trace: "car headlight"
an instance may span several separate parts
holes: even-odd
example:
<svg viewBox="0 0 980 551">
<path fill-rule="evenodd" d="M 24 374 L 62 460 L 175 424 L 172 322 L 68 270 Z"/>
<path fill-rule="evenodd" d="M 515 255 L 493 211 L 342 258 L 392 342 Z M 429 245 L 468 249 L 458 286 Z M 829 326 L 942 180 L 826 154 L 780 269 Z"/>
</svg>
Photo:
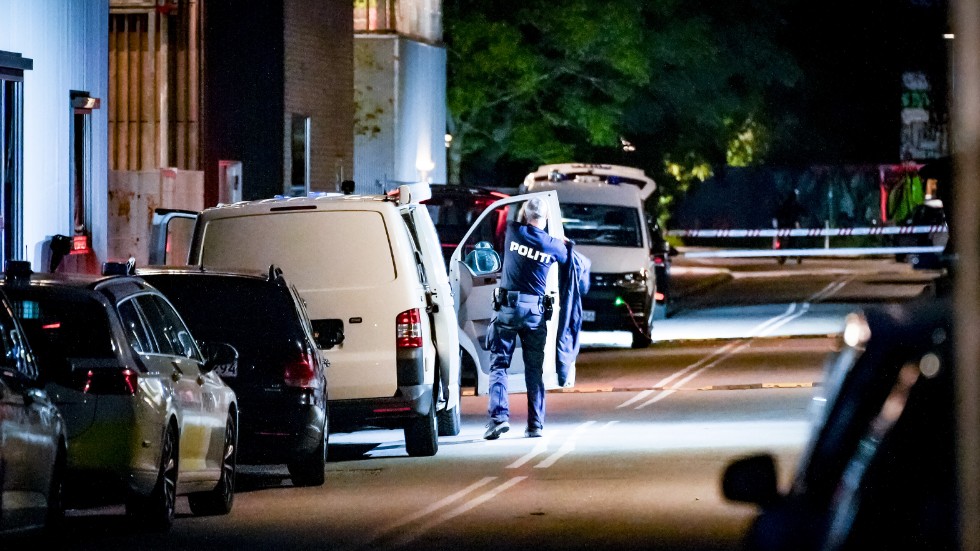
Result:
<svg viewBox="0 0 980 551">
<path fill-rule="evenodd" d="M 619 274 L 613 281 L 613 286 L 621 288 L 630 291 L 645 291 L 647 288 L 649 277 L 647 270 L 640 270 L 642 271 Z"/>
</svg>

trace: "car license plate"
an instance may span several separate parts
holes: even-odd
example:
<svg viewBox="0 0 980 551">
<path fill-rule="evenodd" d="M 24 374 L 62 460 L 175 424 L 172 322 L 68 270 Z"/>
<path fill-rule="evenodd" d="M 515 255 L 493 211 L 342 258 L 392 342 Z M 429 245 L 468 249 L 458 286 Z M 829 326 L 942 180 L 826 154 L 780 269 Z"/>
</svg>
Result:
<svg viewBox="0 0 980 551">
<path fill-rule="evenodd" d="M 585 321 L 590 322 L 594 322 L 595 320 L 595 311 L 591 310 L 583 310 L 582 313 L 582 320 Z"/>
<path fill-rule="evenodd" d="M 232 378 L 237 377 L 237 367 L 238 369 L 237 361 L 233 362 L 216 366 L 214 370 L 220 377 L 225 378 Z"/>
</svg>

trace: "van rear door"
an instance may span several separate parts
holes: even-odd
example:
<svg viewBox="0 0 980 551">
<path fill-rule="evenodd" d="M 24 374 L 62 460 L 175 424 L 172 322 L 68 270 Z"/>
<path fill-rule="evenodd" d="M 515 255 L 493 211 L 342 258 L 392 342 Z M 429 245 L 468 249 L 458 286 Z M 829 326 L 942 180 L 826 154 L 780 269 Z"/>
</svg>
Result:
<svg viewBox="0 0 980 551">
<path fill-rule="evenodd" d="M 154 212 L 151 227 L 151 235 L 149 244 L 148 261 L 149 265 L 187 265 L 191 241 L 195 224 L 198 216 L 198 212 L 186 210 L 157 208 Z"/>
<path fill-rule="evenodd" d="M 554 190 L 513 196 L 494 202 L 481 213 L 455 249 L 449 267 L 449 277 L 456 303 L 460 346 L 475 365 L 476 394 L 488 393 L 490 356 L 486 340 L 486 335 L 494 313 L 492 306 L 492 293 L 500 281 L 507 221 L 516 220 L 522 205 L 534 196 L 544 198 L 550 205 L 548 231 L 555 238 L 562 239 L 564 235 L 558 198 Z M 559 388 L 556 369 L 557 326 L 560 315 L 560 303 L 558 295 L 558 268 L 556 264 L 549 273 L 547 292 L 554 299 L 555 309 L 549 322 L 543 374 L 544 383 L 547 389 Z M 519 340 L 508 373 L 508 391 L 514 393 L 526 391 L 522 351 Z"/>
</svg>

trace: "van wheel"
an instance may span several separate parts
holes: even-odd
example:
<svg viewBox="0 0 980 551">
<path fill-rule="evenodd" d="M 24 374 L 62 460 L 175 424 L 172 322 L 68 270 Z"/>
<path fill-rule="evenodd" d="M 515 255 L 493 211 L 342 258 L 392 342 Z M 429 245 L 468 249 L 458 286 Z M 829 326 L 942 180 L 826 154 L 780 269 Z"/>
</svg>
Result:
<svg viewBox="0 0 980 551">
<path fill-rule="evenodd" d="M 461 427 L 461 416 L 459 407 L 459 403 L 454 407 L 439 412 L 438 417 L 438 436 L 455 436 L 459 434 Z"/>
<path fill-rule="evenodd" d="M 446 408 L 437 412 L 438 436 L 455 436 L 459 434 L 461 426 L 460 404 L 458 399 L 456 406 L 450 408 Z M 460 388 L 460 380 L 457 380 L 457 388 Z M 441 385 L 437 384 L 436 388 L 441 390 Z"/>
<path fill-rule="evenodd" d="M 410 456 L 434 456 L 438 450 L 437 423 L 435 412 L 435 403 L 433 400 L 426 415 L 411 420 L 404 429 L 406 449 Z"/>
<path fill-rule="evenodd" d="M 632 339 L 631 348 L 635 349 L 648 348 L 652 342 L 651 337 L 647 334 L 636 331 L 632 332 Z"/>
</svg>

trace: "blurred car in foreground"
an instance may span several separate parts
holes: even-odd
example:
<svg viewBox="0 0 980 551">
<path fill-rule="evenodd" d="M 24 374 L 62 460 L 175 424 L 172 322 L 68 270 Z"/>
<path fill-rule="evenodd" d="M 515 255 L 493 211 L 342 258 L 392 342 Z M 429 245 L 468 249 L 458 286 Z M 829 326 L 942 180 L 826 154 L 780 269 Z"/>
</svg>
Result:
<svg viewBox="0 0 980 551">
<path fill-rule="evenodd" d="M 507 194 L 483 187 L 474 187 L 446 184 L 434 184 L 430 186 L 432 196 L 422 202 L 426 207 L 435 226 L 441 243 L 443 256 L 447 266 L 456 248 L 476 219 L 487 207 L 497 200 L 509 196 Z M 502 219 L 501 224 L 501 234 L 505 225 Z"/>
<path fill-rule="evenodd" d="M 233 272 L 189 267 L 150 267 L 137 270 L 138 274 L 164 293 L 174 304 L 196 338 L 230 343 L 239 352 L 236 369 L 218 369 L 218 373 L 236 393 L 240 410 L 238 463 L 243 464 L 286 464 L 295 486 L 316 486 L 324 483 L 328 438 L 326 361 L 317 348 L 309 318 L 298 292 L 275 265 L 266 272 Z"/>
<path fill-rule="evenodd" d="M 34 533 L 45 529 L 54 530 L 63 515 L 62 489 L 67 451 L 67 433 L 63 418 L 43 387 L 36 364 L 27 340 L 12 313 L 6 298 L 0 295 L 0 537 L 12 534 Z"/>
<path fill-rule="evenodd" d="M 848 318 L 839 350 L 830 359 L 821 391 L 814 397 L 815 426 L 788 492 L 779 493 L 774 458 L 766 454 L 742 458 L 730 464 L 723 475 L 724 495 L 731 500 L 756 504 L 762 509 L 746 535 L 746 550 L 865 550 L 870 549 L 957 550 L 958 515 L 954 433 L 956 425 L 953 379 L 954 373 L 952 306 L 947 297 L 857 311 Z"/>
<path fill-rule="evenodd" d="M 62 413 L 69 429 L 65 498 L 68 508 L 125 502 L 127 512 L 142 528 L 165 530 L 173 523 L 176 495 L 187 495 L 193 514 L 228 514 L 233 504 L 236 467 L 238 408 L 234 392 L 216 375 L 215 368 L 236 361 L 234 348 L 224 343 L 198 344 L 166 297 L 140 278 L 124 275 L 67 275 L 31 272 L 28 262 L 8 266 L 2 286 L 33 350 L 47 391 Z"/>
</svg>

